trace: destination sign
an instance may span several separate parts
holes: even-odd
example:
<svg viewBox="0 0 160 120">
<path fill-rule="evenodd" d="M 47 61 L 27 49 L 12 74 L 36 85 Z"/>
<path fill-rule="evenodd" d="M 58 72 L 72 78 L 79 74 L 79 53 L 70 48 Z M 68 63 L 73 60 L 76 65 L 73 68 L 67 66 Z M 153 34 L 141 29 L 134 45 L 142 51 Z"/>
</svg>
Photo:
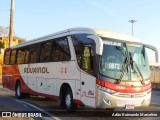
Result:
<svg viewBox="0 0 160 120">
<path fill-rule="evenodd" d="M 104 44 L 115 46 L 122 46 L 122 43 L 118 42 L 110 41 L 103 41 Z"/>
</svg>

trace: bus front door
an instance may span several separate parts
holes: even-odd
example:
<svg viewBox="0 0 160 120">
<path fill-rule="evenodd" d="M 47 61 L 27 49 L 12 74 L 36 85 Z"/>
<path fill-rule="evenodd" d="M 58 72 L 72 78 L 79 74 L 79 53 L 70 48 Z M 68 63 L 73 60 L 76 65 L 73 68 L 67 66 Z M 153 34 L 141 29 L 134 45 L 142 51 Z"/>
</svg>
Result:
<svg viewBox="0 0 160 120">
<path fill-rule="evenodd" d="M 96 89 L 95 91 L 96 85 L 96 77 L 94 75 L 94 54 L 93 47 L 91 45 L 87 45 L 85 46 L 84 46 L 82 54 L 82 58 L 81 67 L 82 68 L 81 73 L 81 101 L 86 105 L 91 107 L 95 107 L 96 91 L 95 93 Z"/>
</svg>

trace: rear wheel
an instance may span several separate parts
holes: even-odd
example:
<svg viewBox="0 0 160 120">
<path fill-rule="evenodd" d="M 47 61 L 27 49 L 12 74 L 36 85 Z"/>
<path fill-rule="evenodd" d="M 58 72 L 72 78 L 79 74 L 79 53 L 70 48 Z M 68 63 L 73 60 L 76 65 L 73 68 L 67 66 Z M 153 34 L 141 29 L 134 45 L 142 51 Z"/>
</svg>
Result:
<svg viewBox="0 0 160 120">
<path fill-rule="evenodd" d="M 15 94 L 18 99 L 26 98 L 30 96 L 29 94 L 23 93 L 21 87 L 21 83 L 19 81 L 16 85 L 16 87 Z"/>
<path fill-rule="evenodd" d="M 73 112 L 77 110 L 77 106 L 74 102 L 73 104 L 73 95 L 71 90 L 69 89 L 68 89 L 65 96 L 65 105 L 68 112 Z"/>
<path fill-rule="evenodd" d="M 60 97 L 61 97 L 59 101 L 60 107 L 64 108 L 65 106 L 65 95 L 61 95 Z"/>
</svg>

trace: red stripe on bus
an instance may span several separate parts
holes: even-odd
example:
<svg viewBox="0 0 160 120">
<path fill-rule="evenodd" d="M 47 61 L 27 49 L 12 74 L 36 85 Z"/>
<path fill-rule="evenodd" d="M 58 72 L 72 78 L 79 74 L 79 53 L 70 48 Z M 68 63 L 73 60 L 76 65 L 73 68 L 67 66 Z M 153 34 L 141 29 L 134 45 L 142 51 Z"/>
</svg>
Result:
<svg viewBox="0 0 160 120">
<path fill-rule="evenodd" d="M 124 86 L 112 83 L 102 80 L 97 80 L 96 83 L 101 86 L 104 87 L 105 87 L 118 92 L 129 93 L 137 93 L 146 91 L 150 89 L 151 89 L 151 83 L 147 84 L 148 85 L 138 86 Z"/>
<path fill-rule="evenodd" d="M 73 99 L 73 102 L 76 104 L 83 106 L 85 106 L 85 105 L 81 100 Z"/>
</svg>

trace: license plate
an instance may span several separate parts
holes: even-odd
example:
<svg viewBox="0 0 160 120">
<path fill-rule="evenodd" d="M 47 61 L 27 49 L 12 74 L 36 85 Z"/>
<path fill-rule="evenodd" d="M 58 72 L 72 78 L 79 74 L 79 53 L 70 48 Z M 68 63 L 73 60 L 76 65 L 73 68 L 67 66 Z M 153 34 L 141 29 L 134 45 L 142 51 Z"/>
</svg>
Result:
<svg viewBox="0 0 160 120">
<path fill-rule="evenodd" d="M 134 109 L 134 105 L 128 104 L 124 107 L 127 109 Z"/>
</svg>

